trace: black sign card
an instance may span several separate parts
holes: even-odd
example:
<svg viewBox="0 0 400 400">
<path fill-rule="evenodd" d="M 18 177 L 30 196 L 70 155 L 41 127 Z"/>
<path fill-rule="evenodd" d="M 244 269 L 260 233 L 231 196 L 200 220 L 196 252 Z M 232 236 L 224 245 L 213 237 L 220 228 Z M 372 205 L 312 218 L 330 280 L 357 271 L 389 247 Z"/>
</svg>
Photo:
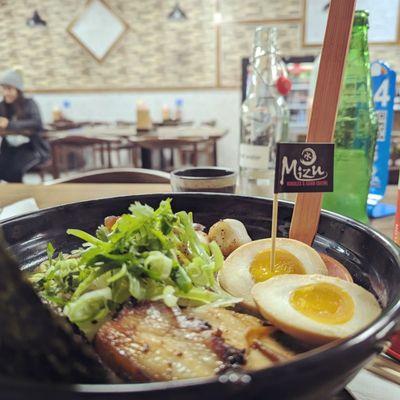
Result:
<svg viewBox="0 0 400 400">
<path fill-rule="evenodd" d="M 274 193 L 283 193 L 320 192 L 333 192 L 333 169 L 334 163 L 333 159 L 334 151 L 334 143 L 277 143 L 277 150 Z"/>
</svg>

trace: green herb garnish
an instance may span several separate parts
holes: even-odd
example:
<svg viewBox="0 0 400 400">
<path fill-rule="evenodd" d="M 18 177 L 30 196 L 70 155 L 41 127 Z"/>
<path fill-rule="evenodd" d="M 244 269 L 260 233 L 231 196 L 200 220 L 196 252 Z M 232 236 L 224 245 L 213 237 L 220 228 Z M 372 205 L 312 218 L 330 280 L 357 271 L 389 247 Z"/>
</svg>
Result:
<svg viewBox="0 0 400 400">
<path fill-rule="evenodd" d="M 216 242 L 206 245 L 200 241 L 193 227 L 192 213 L 183 212 L 173 213 L 171 207 L 171 199 L 161 202 L 157 210 L 137 202 L 129 207 L 130 213 L 122 215 L 110 230 L 101 225 L 94 236 L 78 229 L 70 229 L 66 232 L 84 241 L 83 247 L 70 256 L 61 254 L 54 259 L 54 248 L 50 243 L 47 248 L 48 260 L 31 275 L 31 280 L 43 298 L 63 309 L 63 313 L 85 333 L 90 339 L 99 325 L 132 296 L 135 300 L 162 300 L 169 306 L 214 304 L 220 306 L 227 306 L 236 303 L 238 299 L 231 297 L 221 289 L 215 277 L 223 262 L 223 256 Z"/>
</svg>

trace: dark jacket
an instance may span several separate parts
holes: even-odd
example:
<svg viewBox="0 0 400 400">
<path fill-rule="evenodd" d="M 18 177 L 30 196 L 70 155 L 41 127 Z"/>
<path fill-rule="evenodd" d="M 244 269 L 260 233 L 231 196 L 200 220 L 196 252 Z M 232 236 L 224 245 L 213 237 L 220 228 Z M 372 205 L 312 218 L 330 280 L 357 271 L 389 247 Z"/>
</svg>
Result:
<svg viewBox="0 0 400 400">
<path fill-rule="evenodd" d="M 49 157 L 49 148 L 48 144 L 41 136 L 41 134 L 43 127 L 42 121 L 39 109 L 35 101 L 29 98 L 24 98 L 22 110 L 22 115 L 17 118 L 15 114 L 14 115 L 9 122 L 7 129 L 8 132 L 23 133 L 24 130 L 30 132 L 29 138 L 33 148 L 37 152 L 38 152 L 43 161 Z M 0 101 L 0 117 L 8 118 L 6 108 L 5 101 Z"/>
</svg>

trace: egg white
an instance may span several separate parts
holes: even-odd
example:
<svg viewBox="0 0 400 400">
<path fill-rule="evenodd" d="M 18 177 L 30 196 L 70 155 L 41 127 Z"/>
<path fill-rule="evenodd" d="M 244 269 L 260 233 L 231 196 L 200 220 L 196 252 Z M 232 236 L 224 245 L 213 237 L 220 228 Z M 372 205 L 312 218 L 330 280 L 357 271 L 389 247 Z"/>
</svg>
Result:
<svg viewBox="0 0 400 400">
<path fill-rule="evenodd" d="M 240 247 L 231 253 L 227 258 L 218 275 L 219 283 L 227 292 L 236 297 L 242 298 L 242 304 L 247 308 L 253 311 L 257 311 L 257 307 L 251 294 L 251 289 L 256 283 L 253 279 L 249 269 L 252 262 L 257 254 L 271 248 L 271 239 L 269 238 L 250 242 Z M 321 274 L 326 275 L 328 272 L 325 264 L 316 250 L 305 244 L 296 240 L 285 238 L 276 238 L 276 248 L 288 251 L 300 261 L 306 274 Z"/>
<path fill-rule="evenodd" d="M 277 276 L 253 286 L 251 293 L 258 307 L 259 312 L 275 326 L 290 335 L 307 343 L 318 345 L 338 339 L 343 339 L 363 329 L 381 314 L 381 308 L 378 302 L 372 294 L 357 284 L 333 277 L 318 275 L 300 275 L 293 274 Z M 347 293 L 352 299 L 354 303 L 354 313 L 350 320 L 341 324 L 329 324 L 316 321 L 296 310 L 290 303 L 290 297 L 292 292 L 300 287 L 317 283 L 326 283 L 336 285 Z"/>
</svg>

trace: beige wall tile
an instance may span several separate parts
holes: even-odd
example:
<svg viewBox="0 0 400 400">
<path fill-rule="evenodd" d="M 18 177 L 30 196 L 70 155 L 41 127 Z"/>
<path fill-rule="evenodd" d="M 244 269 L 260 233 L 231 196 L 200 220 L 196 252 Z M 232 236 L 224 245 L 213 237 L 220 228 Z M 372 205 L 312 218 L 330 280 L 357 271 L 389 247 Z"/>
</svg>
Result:
<svg viewBox="0 0 400 400">
<path fill-rule="evenodd" d="M 0 70 L 19 64 L 24 70 L 27 88 L 41 90 L 73 89 L 80 90 L 87 89 L 213 87 L 217 85 L 217 44 L 214 20 L 215 0 L 180 0 L 181 7 L 187 12 L 188 20 L 183 22 L 171 22 L 166 19 L 176 0 L 104 0 L 129 24 L 130 29 L 103 62 L 99 63 L 82 48 L 67 32 L 68 25 L 84 4 L 85 0 L 0 0 L 1 15 L 0 22 Z M 299 19 L 299 21 L 276 22 L 279 32 L 279 46 L 282 54 L 287 55 L 317 54 L 319 48 L 303 48 L 302 43 L 302 25 L 301 21 L 303 0 L 221 0 L 221 9 L 223 20 L 272 20 Z M 250 55 L 254 29 L 259 23 L 222 23 L 220 30 L 220 81 L 223 86 L 240 86 L 241 58 Z M 396 69 L 400 70 L 400 46 L 377 46 L 371 46 L 371 59 L 380 58 L 386 60 Z M 47 28 L 30 28 L 24 23 L 36 8 L 48 23 Z"/>
</svg>

